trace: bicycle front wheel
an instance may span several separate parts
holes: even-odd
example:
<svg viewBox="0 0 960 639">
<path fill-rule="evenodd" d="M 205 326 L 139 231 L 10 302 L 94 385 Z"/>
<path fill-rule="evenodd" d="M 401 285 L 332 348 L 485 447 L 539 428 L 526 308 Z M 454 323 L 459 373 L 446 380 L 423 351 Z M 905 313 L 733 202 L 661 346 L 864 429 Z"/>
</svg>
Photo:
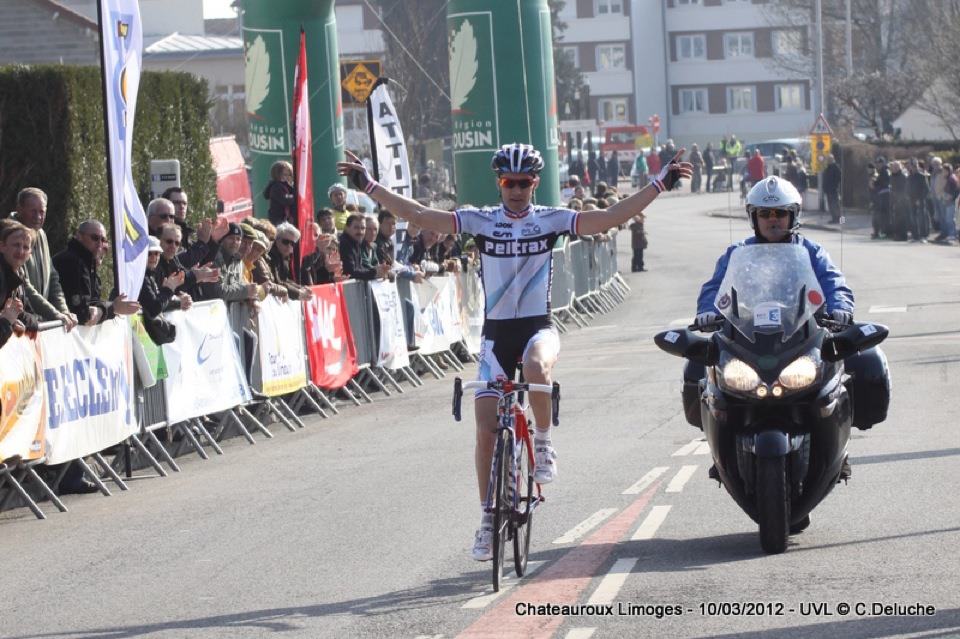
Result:
<svg viewBox="0 0 960 639">
<path fill-rule="evenodd" d="M 510 432 L 505 430 L 501 432 L 498 440 L 494 459 L 495 471 L 494 492 L 492 504 L 494 514 L 493 529 L 493 555 L 492 578 L 493 588 L 495 592 L 499 591 L 503 575 L 505 544 L 510 528 L 512 504 L 508 494 L 509 479 L 513 446 L 512 438 Z"/>
<path fill-rule="evenodd" d="M 535 489 L 532 466 L 530 462 L 530 451 L 528 439 L 521 438 L 519 442 L 518 459 L 518 504 L 513 516 L 516 523 L 513 536 L 514 564 L 517 576 L 522 577 L 526 571 L 527 567 L 535 500 Z"/>
</svg>

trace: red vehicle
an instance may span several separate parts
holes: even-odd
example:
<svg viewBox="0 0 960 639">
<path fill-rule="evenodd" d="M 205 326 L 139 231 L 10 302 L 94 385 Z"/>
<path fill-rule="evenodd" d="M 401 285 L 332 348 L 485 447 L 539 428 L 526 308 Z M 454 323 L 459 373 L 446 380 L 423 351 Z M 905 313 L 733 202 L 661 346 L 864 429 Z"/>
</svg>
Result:
<svg viewBox="0 0 960 639">
<path fill-rule="evenodd" d="M 234 136 L 230 135 L 210 139 L 209 145 L 217 182 L 217 208 L 219 216 L 236 222 L 253 215 L 253 204 L 248 176 L 243 156 Z"/>
<path fill-rule="evenodd" d="M 613 150 L 617 151 L 622 173 L 629 174 L 638 152 L 653 146 L 653 136 L 647 126 L 637 125 L 624 125 L 620 126 L 610 126 L 602 128 L 601 133 L 602 135 L 600 149 L 606 158 Z"/>
</svg>

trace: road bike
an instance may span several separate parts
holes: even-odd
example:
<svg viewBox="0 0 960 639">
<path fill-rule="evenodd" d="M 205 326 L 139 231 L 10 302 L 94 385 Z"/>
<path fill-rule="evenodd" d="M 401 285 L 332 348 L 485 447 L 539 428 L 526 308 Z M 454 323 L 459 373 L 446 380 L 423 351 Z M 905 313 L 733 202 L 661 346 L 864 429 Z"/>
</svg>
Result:
<svg viewBox="0 0 960 639">
<path fill-rule="evenodd" d="M 558 425 L 560 388 L 557 382 L 550 385 L 508 380 L 464 382 L 456 377 L 454 386 L 453 415 L 456 421 L 461 421 L 461 400 L 465 390 L 487 389 L 499 392 L 497 439 L 483 511 L 493 514 L 493 590 L 499 591 L 502 578 L 506 542 L 512 540 L 514 553 L 514 565 L 517 576 L 522 577 L 526 572 L 534 510 L 545 502 L 540 485 L 534 481 L 533 424 L 524 396 L 526 392 L 550 393 L 552 400 L 553 426 Z"/>
</svg>

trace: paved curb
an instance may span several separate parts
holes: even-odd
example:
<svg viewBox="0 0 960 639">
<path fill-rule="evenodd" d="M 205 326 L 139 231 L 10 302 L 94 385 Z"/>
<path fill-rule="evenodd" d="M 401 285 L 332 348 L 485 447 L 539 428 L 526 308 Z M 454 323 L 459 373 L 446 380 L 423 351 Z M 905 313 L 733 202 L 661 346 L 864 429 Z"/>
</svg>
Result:
<svg viewBox="0 0 960 639">
<path fill-rule="evenodd" d="M 870 215 L 862 212 L 856 212 L 846 215 L 844 224 L 830 224 L 811 219 L 809 214 L 805 214 L 802 219 L 801 228 L 821 230 L 839 233 L 842 227 L 843 232 L 861 235 L 869 235 L 872 231 L 872 225 Z M 741 220 L 746 224 L 746 212 L 740 212 L 732 214 L 724 210 L 707 211 L 707 216 Z"/>
</svg>

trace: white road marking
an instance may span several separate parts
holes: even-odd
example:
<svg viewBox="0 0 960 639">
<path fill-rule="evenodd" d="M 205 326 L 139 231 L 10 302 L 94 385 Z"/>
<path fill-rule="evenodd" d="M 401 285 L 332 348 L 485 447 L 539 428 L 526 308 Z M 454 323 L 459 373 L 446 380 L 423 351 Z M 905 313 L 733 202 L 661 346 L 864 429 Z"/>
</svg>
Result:
<svg viewBox="0 0 960 639">
<path fill-rule="evenodd" d="M 869 307 L 868 313 L 902 313 L 907 311 L 907 306 L 885 306 L 877 305 Z"/>
<path fill-rule="evenodd" d="M 710 450 L 708 442 L 704 441 L 703 440 L 693 452 L 693 455 L 705 455 L 710 454 Z"/>
<path fill-rule="evenodd" d="M 659 505 L 654 507 L 635 532 L 631 538 L 632 541 L 641 540 L 648 540 L 654 537 L 658 529 L 665 519 L 672 506 L 668 505 Z"/>
<path fill-rule="evenodd" d="M 595 626 L 585 628 L 571 628 L 565 636 L 565 639 L 590 639 L 596 630 Z"/>
<path fill-rule="evenodd" d="M 699 466 L 696 465 L 684 465 L 680 469 L 670 482 L 665 490 L 668 493 L 678 493 L 682 491 L 685 484 L 692 476 Z"/>
<path fill-rule="evenodd" d="M 602 604 L 609 604 L 614 601 L 627 578 L 631 573 L 639 558 L 619 558 L 614 564 L 606 575 L 601 580 L 596 589 L 587 602 L 589 604 L 601 605 Z"/>
<path fill-rule="evenodd" d="M 621 493 L 625 495 L 634 494 L 639 494 L 651 484 L 661 475 L 669 469 L 669 467 L 655 467 L 634 484 Z"/>
<path fill-rule="evenodd" d="M 684 456 L 692 454 L 704 440 L 701 438 L 696 438 L 691 441 L 673 453 L 672 456 Z"/>
<path fill-rule="evenodd" d="M 467 601 L 462 607 L 464 609 L 480 609 L 484 608 L 514 587 L 519 581 L 516 577 L 512 572 L 504 578 L 499 592 L 491 592 L 474 598 Z M 529 561 L 524 577 L 528 577 L 545 565 L 546 561 Z M 511 560 L 509 565 L 513 565 Z"/>
<path fill-rule="evenodd" d="M 611 515 L 616 512 L 616 508 L 607 508 L 598 511 L 553 541 L 552 544 L 562 544 L 569 543 L 574 541 L 596 526 Z"/>
</svg>

